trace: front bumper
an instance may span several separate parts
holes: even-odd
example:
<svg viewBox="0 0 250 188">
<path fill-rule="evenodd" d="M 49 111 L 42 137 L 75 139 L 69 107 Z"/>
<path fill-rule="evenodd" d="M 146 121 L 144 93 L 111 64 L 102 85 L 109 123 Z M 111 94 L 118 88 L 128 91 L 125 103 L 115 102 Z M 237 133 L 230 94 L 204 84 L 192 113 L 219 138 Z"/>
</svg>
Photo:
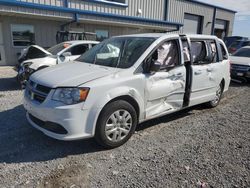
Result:
<svg viewBox="0 0 250 188">
<path fill-rule="evenodd" d="M 17 78 L 20 83 L 24 86 L 25 86 L 25 84 L 29 79 L 29 78 L 31 75 L 32 74 L 36 71 L 35 70 L 25 67 L 20 66 L 18 70 Z"/>
<path fill-rule="evenodd" d="M 231 77 L 235 77 L 235 78 L 239 77 L 250 78 L 250 71 L 241 71 L 232 69 L 231 72 Z"/>
<path fill-rule="evenodd" d="M 236 78 L 239 77 L 250 78 L 250 66 L 245 65 L 231 64 L 231 76 Z"/>
<path fill-rule="evenodd" d="M 73 105 L 63 105 L 56 101 L 52 101 L 47 99 L 42 103 L 38 103 L 35 101 L 33 101 L 25 96 L 23 103 L 24 107 L 27 111 L 26 116 L 28 121 L 32 126 L 41 131 L 48 136 L 60 140 L 76 140 L 80 139 L 93 137 L 93 126 L 87 126 L 88 118 L 90 111 L 82 108 L 82 103 L 77 104 Z M 62 130 L 64 129 L 66 131 L 59 131 L 55 126 L 55 129 L 46 127 L 48 124 L 53 127 L 53 125 L 58 126 Z"/>
</svg>

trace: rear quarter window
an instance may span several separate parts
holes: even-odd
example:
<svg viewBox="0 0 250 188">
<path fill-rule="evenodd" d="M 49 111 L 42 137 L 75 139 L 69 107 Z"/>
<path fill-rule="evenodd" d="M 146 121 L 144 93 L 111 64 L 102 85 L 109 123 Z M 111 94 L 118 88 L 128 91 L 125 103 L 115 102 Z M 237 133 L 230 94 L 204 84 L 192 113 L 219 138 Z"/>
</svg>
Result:
<svg viewBox="0 0 250 188">
<path fill-rule="evenodd" d="M 211 40 L 212 41 L 207 41 L 208 49 L 209 47 L 212 58 L 212 62 L 214 63 L 218 62 L 218 58 L 219 60 L 218 55 L 218 51 L 217 46 L 215 41 Z"/>
<path fill-rule="evenodd" d="M 229 56 L 228 58 L 228 54 L 227 51 L 222 43 L 220 43 L 221 52 L 222 54 L 223 60 L 228 60 Z"/>
</svg>

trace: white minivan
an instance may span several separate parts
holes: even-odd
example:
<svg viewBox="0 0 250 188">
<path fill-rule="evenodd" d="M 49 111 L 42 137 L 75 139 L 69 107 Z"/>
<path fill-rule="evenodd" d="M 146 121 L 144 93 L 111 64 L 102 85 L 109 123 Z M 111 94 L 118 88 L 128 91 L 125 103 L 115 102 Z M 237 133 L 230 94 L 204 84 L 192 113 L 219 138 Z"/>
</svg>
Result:
<svg viewBox="0 0 250 188">
<path fill-rule="evenodd" d="M 223 41 L 214 36 L 196 35 L 158 34 L 154 33 L 122 36 L 114 37 L 106 40 L 92 48 L 72 63 L 59 65 L 42 70 L 32 75 L 25 90 L 24 99 L 24 106 L 27 111 L 27 118 L 30 124 L 47 135 L 56 139 L 65 140 L 73 140 L 94 137 L 99 143 L 108 148 L 118 147 L 127 141 L 134 132 L 137 124 L 153 118 L 169 114 L 194 105 L 205 103 L 211 107 L 217 106 L 223 93 L 228 90 L 230 79 L 230 67 L 227 50 Z"/>
</svg>

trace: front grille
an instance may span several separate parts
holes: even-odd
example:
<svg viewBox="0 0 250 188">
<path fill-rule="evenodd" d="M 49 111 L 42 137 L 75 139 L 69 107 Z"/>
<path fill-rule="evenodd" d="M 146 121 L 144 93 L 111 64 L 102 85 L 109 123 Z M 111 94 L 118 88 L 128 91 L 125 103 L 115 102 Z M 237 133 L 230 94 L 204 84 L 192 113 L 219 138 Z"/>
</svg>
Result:
<svg viewBox="0 0 250 188">
<path fill-rule="evenodd" d="M 26 86 L 25 95 L 30 99 L 33 101 L 35 101 L 39 103 L 45 102 L 44 101 L 51 90 L 51 88 L 38 84 L 33 81 L 30 80 Z"/>
<path fill-rule="evenodd" d="M 37 90 L 47 94 L 50 92 L 51 88 L 44 86 L 38 84 L 36 88 Z"/>
<path fill-rule="evenodd" d="M 67 134 L 68 132 L 64 127 L 59 124 L 51 122 L 46 121 L 46 122 L 41 120 L 30 114 L 29 115 L 30 120 L 36 124 L 38 126 L 49 131 L 53 132 L 57 134 Z"/>
<path fill-rule="evenodd" d="M 250 71 L 250 66 L 245 65 L 241 65 L 233 64 L 231 66 L 232 70 L 243 72 L 247 72 Z"/>
</svg>

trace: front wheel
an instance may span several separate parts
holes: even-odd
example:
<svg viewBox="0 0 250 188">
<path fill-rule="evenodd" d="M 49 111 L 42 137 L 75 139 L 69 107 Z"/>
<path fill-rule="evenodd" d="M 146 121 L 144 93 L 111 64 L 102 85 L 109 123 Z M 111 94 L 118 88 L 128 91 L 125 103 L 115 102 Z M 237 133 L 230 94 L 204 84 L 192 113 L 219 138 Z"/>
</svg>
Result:
<svg viewBox="0 0 250 188">
<path fill-rule="evenodd" d="M 213 100 L 208 102 L 207 105 L 208 107 L 213 108 L 217 106 L 218 106 L 219 103 L 221 99 L 223 91 L 223 84 L 222 83 L 217 87 L 216 92 L 216 94 Z"/>
<path fill-rule="evenodd" d="M 133 106 L 127 102 L 122 100 L 118 100 L 120 101 L 115 101 L 110 103 L 105 106 L 100 115 L 96 126 L 95 138 L 97 142 L 107 148 L 113 148 L 121 146 L 123 144 L 131 137 L 135 130 L 137 123 L 137 115 L 135 110 Z"/>
</svg>

